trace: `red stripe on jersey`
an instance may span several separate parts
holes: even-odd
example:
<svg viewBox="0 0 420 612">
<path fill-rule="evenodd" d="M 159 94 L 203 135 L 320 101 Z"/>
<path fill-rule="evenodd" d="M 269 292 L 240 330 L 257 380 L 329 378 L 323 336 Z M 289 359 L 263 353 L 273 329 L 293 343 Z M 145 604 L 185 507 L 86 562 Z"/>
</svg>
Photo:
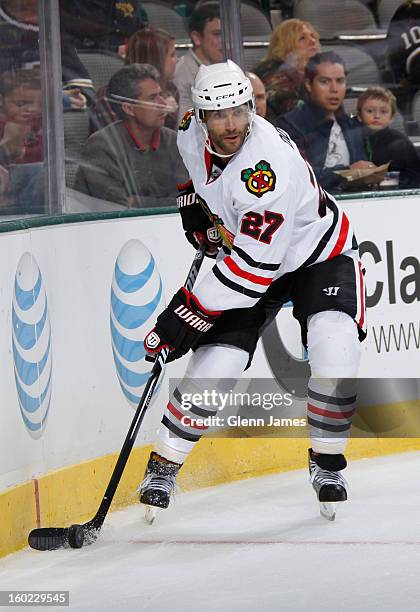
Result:
<svg viewBox="0 0 420 612">
<path fill-rule="evenodd" d="M 168 409 L 183 425 L 191 427 L 198 430 L 205 430 L 209 427 L 205 425 L 198 425 L 194 424 L 194 420 L 186 416 L 181 412 L 170 402 L 168 402 L 167 407 Z"/>
<path fill-rule="evenodd" d="M 359 275 L 360 289 L 361 311 L 360 320 L 356 323 L 358 323 L 361 329 L 363 329 L 364 325 L 365 313 L 365 307 L 364 298 L 365 300 L 364 291 L 364 279 L 362 271 L 362 265 L 360 259 L 358 262 Z"/>
<path fill-rule="evenodd" d="M 342 412 L 338 413 L 316 407 L 308 403 L 308 411 L 309 411 L 315 414 L 335 419 L 346 419 L 351 417 L 355 411 L 355 407 L 351 410 L 346 412 Z"/>
<path fill-rule="evenodd" d="M 223 260 L 231 272 L 240 277 L 259 285 L 268 286 L 272 283 L 273 279 L 255 275 L 251 273 L 240 268 L 229 255 Z"/>
<path fill-rule="evenodd" d="M 339 235 L 336 243 L 333 249 L 328 258 L 328 260 L 340 254 L 344 246 L 348 236 L 349 226 L 349 221 L 345 213 L 343 212 L 341 225 Z"/>
</svg>

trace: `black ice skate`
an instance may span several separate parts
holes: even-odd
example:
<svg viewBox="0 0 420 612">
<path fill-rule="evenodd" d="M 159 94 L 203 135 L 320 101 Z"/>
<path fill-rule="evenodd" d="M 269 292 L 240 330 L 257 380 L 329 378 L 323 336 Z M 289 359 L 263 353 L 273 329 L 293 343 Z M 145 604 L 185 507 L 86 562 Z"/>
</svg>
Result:
<svg viewBox="0 0 420 612">
<path fill-rule="evenodd" d="M 155 452 L 152 452 L 147 465 L 145 475 L 140 487 L 140 502 L 147 505 L 146 514 L 146 521 L 151 524 L 155 518 L 157 509 L 166 509 L 169 505 L 171 495 L 174 490 L 176 477 L 181 465 L 176 463 L 170 462 L 163 458 Z"/>
<path fill-rule="evenodd" d="M 345 457 L 341 454 L 331 455 L 318 453 L 314 453 L 312 449 L 309 449 L 308 453 L 310 480 L 315 491 L 320 505 L 320 514 L 326 519 L 331 521 L 335 520 L 335 502 L 347 501 L 347 483 L 340 472 L 346 467 L 347 463 Z"/>
</svg>

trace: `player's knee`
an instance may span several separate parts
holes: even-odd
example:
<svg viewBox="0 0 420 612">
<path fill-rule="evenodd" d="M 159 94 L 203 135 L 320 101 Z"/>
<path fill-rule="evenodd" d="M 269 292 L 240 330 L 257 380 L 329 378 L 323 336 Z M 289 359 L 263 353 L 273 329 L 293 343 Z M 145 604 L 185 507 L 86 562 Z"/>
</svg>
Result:
<svg viewBox="0 0 420 612">
<path fill-rule="evenodd" d="M 356 324 L 352 318 L 345 313 L 337 311 L 328 311 L 312 315 L 308 320 L 308 353 L 311 370 L 313 376 L 340 378 L 353 377 L 357 376 L 360 361 L 361 351 Z"/>
<path fill-rule="evenodd" d="M 240 378 L 248 362 L 249 356 L 247 351 L 231 346 L 206 345 L 198 348 L 194 353 L 189 361 L 186 373 L 184 378 L 219 379 L 235 380 Z"/>
</svg>

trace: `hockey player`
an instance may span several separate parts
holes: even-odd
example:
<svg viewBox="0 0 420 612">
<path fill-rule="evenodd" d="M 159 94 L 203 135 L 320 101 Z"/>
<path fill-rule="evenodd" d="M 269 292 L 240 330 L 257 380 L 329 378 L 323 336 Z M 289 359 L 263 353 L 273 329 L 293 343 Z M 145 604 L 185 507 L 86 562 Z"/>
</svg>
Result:
<svg viewBox="0 0 420 612">
<path fill-rule="evenodd" d="M 300 322 L 303 344 L 307 347 L 311 371 L 308 392 L 308 418 L 312 447 L 309 451 L 310 480 L 321 503 L 347 500 L 347 486 L 341 472 L 346 466 L 344 452 L 354 410 L 355 394 L 352 378 L 357 375 L 360 357 L 360 341 L 365 337 L 364 284 L 357 243 L 349 219 L 332 197 L 320 188 L 310 165 L 305 161 L 288 135 L 256 115 L 251 83 L 238 66 L 229 60 L 223 63 L 200 67 L 192 90 L 194 109 L 186 114 L 179 128 L 178 146 L 191 178 L 178 200 L 186 234 L 193 243 L 206 242 L 210 256 L 218 249 L 212 227 L 216 227 L 223 243 L 212 269 L 191 293 L 182 288 L 175 295 L 145 339 L 145 350 L 153 355 L 164 347 L 171 347 L 170 357 L 175 360 L 194 348 L 184 379 L 172 394 L 163 417 L 155 449 L 151 455 L 140 490 L 140 502 L 162 508 L 168 507 L 178 471 L 206 428 L 194 424 L 194 418 L 214 415 L 217 409 L 209 410 L 194 405 L 187 410 L 183 408 L 182 393 L 197 379 L 219 380 L 219 388 L 230 388 L 250 363 L 262 328 L 272 320 L 284 302 L 293 299 L 294 317 Z"/>
</svg>

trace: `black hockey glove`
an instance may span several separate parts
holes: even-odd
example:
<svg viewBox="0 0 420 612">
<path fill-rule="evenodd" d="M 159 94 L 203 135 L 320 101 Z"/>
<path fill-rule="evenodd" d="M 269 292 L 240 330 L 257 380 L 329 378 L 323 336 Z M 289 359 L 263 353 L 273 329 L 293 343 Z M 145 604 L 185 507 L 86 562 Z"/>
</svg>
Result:
<svg viewBox="0 0 420 612">
<path fill-rule="evenodd" d="M 178 185 L 179 193 L 177 199 L 177 204 L 182 220 L 183 226 L 187 240 L 197 249 L 203 242 L 206 246 L 205 255 L 212 258 L 216 257 L 219 249 L 222 245 L 222 241 L 216 228 L 211 223 L 208 216 L 204 211 L 196 195 L 192 181 L 189 181 L 182 185 Z"/>
<path fill-rule="evenodd" d="M 184 232 L 189 242 L 193 245 L 195 249 L 198 249 L 200 245 L 204 243 L 206 246 L 205 255 L 212 258 L 216 258 L 220 247 L 222 246 L 222 241 L 219 234 L 217 229 L 213 226 L 201 231 L 190 231 Z"/>
<path fill-rule="evenodd" d="M 192 348 L 202 334 L 210 330 L 222 311 L 207 311 L 193 294 L 183 287 L 174 295 L 168 306 L 159 316 L 155 326 L 147 335 L 144 341 L 144 347 L 147 353 L 146 360 L 153 361 L 160 350 L 169 347 L 170 351 L 167 362 L 180 358 Z"/>
</svg>

